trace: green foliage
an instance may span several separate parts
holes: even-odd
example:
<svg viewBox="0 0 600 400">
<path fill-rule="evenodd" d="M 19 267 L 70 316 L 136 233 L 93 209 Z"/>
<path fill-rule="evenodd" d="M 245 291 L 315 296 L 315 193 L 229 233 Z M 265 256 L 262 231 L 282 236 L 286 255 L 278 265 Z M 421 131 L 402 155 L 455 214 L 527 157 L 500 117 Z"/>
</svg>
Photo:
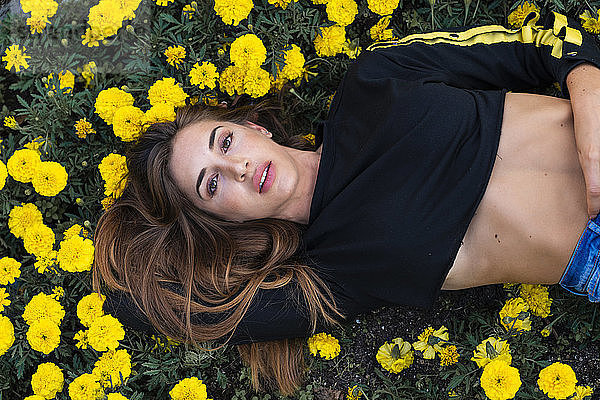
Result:
<svg viewBox="0 0 600 400">
<path fill-rule="evenodd" d="M 24 13 L 8 14 L 0 21 L 0 50 L 17 43 L 27 49 L 29 68 L 16 74 L 3 68 L 0 72 L 0 158 L 5 164 L 14 152 L 38 137 L 43 138 L 42 159 L 61 163 L 69 175 L 67 187 L 52 199 L 38 195 L 30 185 L 9 179 L 0 194 L 0 254 L 22 262 L 21 275 L 14 284 L 5 286 L 11 302 L 2 313 L 10 318 L 15 328 L 15 343 L 0 359 L 0 399 L 23 398 L 32 394 L 30 379 L 38 364 L 51 360 L 64 370 L 66 386 L 56 399 L 68 399 L 67 385 L 77 376 L 91 371 L 100 354 L 92 349 L 79 349 L 73 336 L 83 328 L 77 316 L 77 302 L 91 291 L 91 273 L 38 273 L 34 267 L 35 257 L 24 250 L 23 242 L 8 231 L 9 210 L 23 202 L 32 202 L 42 211 L 44 221 L 61 239 L 64 231 L 77 222 L 92 232 L 103 210 L 104 184 L 97 168 L 103 157 L 112 152 L 123 154 L 127 147 L 95 112 L 94 103 L 102 89 L 120 87 L 134 95 L 136 106 L 148 110 L 147 90 L 158 78 L 174 77 L 188 94 L 201 102 L 213 96 L 230 104 L 239 98 L 190 84 L 188 75 L 195 62 L 212 61 L 221 73 L 230 63 L 228 48 L 237 37 L 250 32 L 259 35 L 268 51 L 264 68 L 274 77 L 287 45 L 297 44 L 306 58 L 305 66 L 310 72 L 298 87 L 288 84 L 281 93 L 283 101 L 282 120 L 295 120 L 298 132 L 310 133 L 327 114 L 327 103 L 352 61 L 346 54 L 317 58 L 313 43 L 319 26 L 330 26 L 324 5 L 315 5 L 309 0 L 300 0 L 281 10 L 265 0 L 254 0 L 253 12 L 237 26 L 226 25 L 214 12 L 214 1 L 197 1 L 197 11 L 190 20 L 182 12 L 185 1 L 177 0 L 167 7 L 159 7 L 152 1 L 143 1 L 134 18 L 96 48 L 81 45 L 89 10 L 97 0 L 63 1 L 42 34 L 31 34 Z M 456 307 L 457 298 L 443 294 L 434 313 L 429 314 L 414 310 L 389 309 L 360 316 L 361 320 L 333 333 L 343 346 L 340 356 L 327 362 L 307 353 L 308 379 L 293 398 L 303 400 L 330 398 L 322 389 L 326 388 L 344 397 L 348 387 L 360 382 L 365 399 L 447 399 L 449 390 L 456 390 L 462 398 L 485 399 L 478 382 L 482 372 L 471 359 L 475 347 L 490 335 L 509 340 L 514 362 L 519 368 L 523 384 L 516 399 L 545 399 L 535 383 L 540 369 L 559 359 L 575 366 L 598 363 L 600 319 L 594 306 L 552 286 L 552 314 L 545 319 L 533 317 L 532 331 L 512 337 L 499 324 L 498 313 L 505 299 L 501 296 L 491 297 L 487 303 L 468 291 L 466 305 Z M 157 338 L 127 329 L 120 347 L 132 354 L 133 374 L 116 390 L 131 399 L 168 398 L 168 392 L 182 378 L 196 376 L 207 385 L 210 399 L 265 400 L 288 398 L 276 393 L 255 393 L 251 390 L 249 369 L 243 365 L 236 350 L 232 346 L 209 352 L 182 346 L 158 344 Z M 467 25 L 506 24 L 506 17 L 521 1 L 439 0 L 401 0 L 389 26 L 397 37 Z M 398 336 L 413 342 L 425 327 L 445 325 L 461 356 L 457 364 L 440 368 L 438 359 L 425 361 L 416 354 L 414 365 L 397 375 L 386 372 L 375 359 L 378 347 Z M 61 302 L 66 311 L 61 327 L 61 345 L 47 356 L 31 349 L 26 337 L 28 326 L 23 322 L 22 311 L 33 296 L 41 292 L 49 294 L 57 285 L 65 289 Z M 359 1 L 357 18 L 347 29 L 347 39 L 364 50 L 372 41 L 368 30 L 381 18 L 369 10 L 367 1 Z M 576 17 L 588 8 L 594 16 L 600 1 L 546 0 L 537 3 Z M 61 91 L 49 96 L 48 75 L 67 69 L 77 76 L 72 94 Z M 182 45 L 188 53 L 180 69 L 167 64 L 164 52 L 171 45 Z M 79 139 L 73 124 L 84 116 L 97 132 Z M 88 87 L 78 71 L 89 61 L 96 61 L 98 71 Z M 20 126 L 14 131 L 1 123 L 8 116 L 15 116 Z M 555 88 L 536 88 L 539 93 L 556 95 Z M 581 379 L 580 383 L 599 378 L 597 371 Z M 538 332 L 548 326 L 552 334 L 546 339 Z"/>
</svg>

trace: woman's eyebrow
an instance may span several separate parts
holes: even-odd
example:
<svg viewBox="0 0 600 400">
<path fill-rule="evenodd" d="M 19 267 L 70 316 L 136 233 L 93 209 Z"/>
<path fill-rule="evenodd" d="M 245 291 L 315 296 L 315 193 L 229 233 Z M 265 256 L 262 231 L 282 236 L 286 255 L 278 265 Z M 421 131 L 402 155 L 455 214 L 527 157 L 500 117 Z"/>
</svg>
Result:
<svg viewBox="0 0 600 400">
<path fill-rule="evenodd" d="M 202 168 L 198 176 L 196 184 L 196 189 L 197 193 L 202 200 L 205 200 L 200 193 L 199 189 L 206 171 L 206 168 Z M 211 132 L 209 139 L 209 150 L 213 151 L 215 137 L 217 129 L 221 128 L 223 126 L 216 126 Z"/>
</svg>

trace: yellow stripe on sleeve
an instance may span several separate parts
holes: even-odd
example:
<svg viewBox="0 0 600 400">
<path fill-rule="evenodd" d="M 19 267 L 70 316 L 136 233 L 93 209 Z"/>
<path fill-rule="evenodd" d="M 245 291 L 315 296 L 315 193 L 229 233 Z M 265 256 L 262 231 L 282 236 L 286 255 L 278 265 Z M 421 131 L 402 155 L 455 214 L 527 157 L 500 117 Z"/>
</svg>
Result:
<svg viewBox="0 0 600 400">
<path fill-rule="evenodd" d="M 471 46 L 477 44 L 489 44 L 512 42 L 530 43 L 538 47 L 543 45 L 552 46 L 552 56 L 558 59 L 562 57 L 564 41 L 581 46 L 583 39 L 580 31 L 567 26 L 567 17 L 554 11 L 555 17 L 553 29 L 545 29 L 532 23 L 538 19 L 531 20 L 528 24 L 518 29 L 508 29 L 500 25 L 487 25 L 473 28 L 460 32 L 454 32 L 440 31 L 410 35 L 398 40 L 376 42 L 368 46 L 366 50 L 371 51 L 378 48 L 384 48 L 409 44 L 419 42 L 431 45 L 445 43 L 460 46 Z M 564 26 L 566 31 L 564 40 L 557 36 Z"/>
</svg>

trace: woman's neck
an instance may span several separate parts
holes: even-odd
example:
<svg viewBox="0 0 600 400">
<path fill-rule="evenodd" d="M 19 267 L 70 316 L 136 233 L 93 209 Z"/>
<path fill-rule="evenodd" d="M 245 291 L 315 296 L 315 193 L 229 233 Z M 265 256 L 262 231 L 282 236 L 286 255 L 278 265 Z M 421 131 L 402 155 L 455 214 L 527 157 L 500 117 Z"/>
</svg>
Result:
<svg viewBox="0 0 600 400">
<path fill-rule="evenodd" d="M 320 162 L 322 145 L 315 151 L 306 151 L 290 148 L 288 150 L 295 161 L 298 169 L 299 177 L 298 184 L 294 196 L 290 201 L 289 205 L 280 218 L 296 222 L 302 224 L 308 224 L 312 200 L 314 193 Z"/>
</svg>

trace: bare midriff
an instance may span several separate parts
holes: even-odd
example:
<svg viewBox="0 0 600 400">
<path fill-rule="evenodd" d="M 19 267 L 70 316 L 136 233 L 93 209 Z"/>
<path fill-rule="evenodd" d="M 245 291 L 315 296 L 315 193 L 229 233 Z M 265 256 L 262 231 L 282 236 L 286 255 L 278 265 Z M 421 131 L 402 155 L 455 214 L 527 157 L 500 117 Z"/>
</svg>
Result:
<svg viewBox="0 0 600 400">
<path fill-rule="evenodd" d="M 490 179 L 483 197 L 468 228 L 453 265 L 441 289 L 450 290 L 506 282 L 519 283 L 554 284 L 559 281 L 588 220 L 584 179 L 578 157 L 574 134 L 572 107 L 569 100 L 547 96 L 522 93 L 507 93 L 498 151 Z"/>
</svg>

